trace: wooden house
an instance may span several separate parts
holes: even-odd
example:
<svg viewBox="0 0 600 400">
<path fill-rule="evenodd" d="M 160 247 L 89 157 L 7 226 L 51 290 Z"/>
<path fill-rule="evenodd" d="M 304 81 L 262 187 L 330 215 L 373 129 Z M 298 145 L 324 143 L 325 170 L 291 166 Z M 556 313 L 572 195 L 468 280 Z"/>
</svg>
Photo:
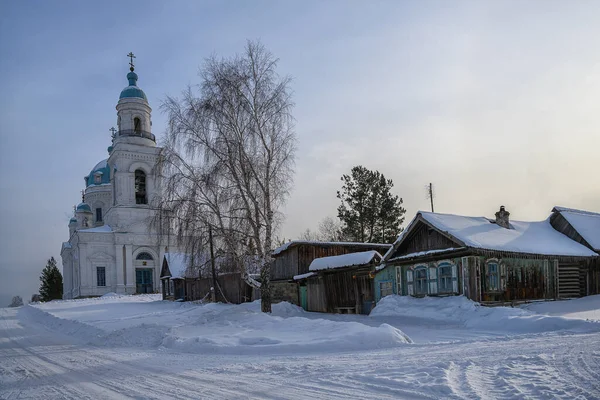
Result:
<svg viewBox="0 0 600 400">
<path fill-rule="evenodd" d="M 309 241 L 291 241 L 274 250 L 272 254 L 274 259 L 271 268 L 271 284 L 272 298 L 274 302 L 283 301 L 287 301 L 300 306 L 299 287 L 294 280 L 294 276 L 308 273 L 310 264 L 317 258 L 341 255 L 345 254 L 375 250 L 382 254 L 391 249 L 391 244 L 358 243 L 352 242 L 331 242 Z"/>
<path fill-rule="evenodd" d="M 552 299 L 571 294 L 560 292 L 561 282 L 560 266 L 571 265 L 585 266 L 598 260 L 598 254 L 583 245 L 572 240 L 553 228 L 549 220 L 534 222 L 510 221 L 508 212 L 502 206 L 493 219 L 426 212 L 419 212 L 385 255 L 375 277 L 375 295 L 376 301 L 389 294 L 420 296 L 438 296 L 462 294 L 475 301 L 492 303 L 544 299 Z"/>
<path fill-rule="evenodd" d="M 183 301 L 190 300 L 188 291 L 187 290 L 186 280 L 192 280 L 196 278 L 195 272 L 192 268 L 188 268 L 189 262 L 189 258 L 186 254 L 180 253 L 165 253 L 163 259 L 160 277 L 162 285 L 162 294 L 163 300 L 179 300 Z"/>
<path fill-rule="evenodd" d="M 575 241 L 600 254 L 600 213 L 555 206 L 550 217 L 550 224 L 558 231 Z M 559 271 L 560 281 L 559 292 L 565 295 L 575 297 L 600 293 L 600 260 L 595 259 L 588 263 L 583 265 L 575 263 L 559 265 Z"/>
<path fill-rule="evenodd" d="M 382 256 L 375 250 L 314 259 L 310 264 L 308 273 L 295 276 L 294 280 L 299 283 L 300 305 L 308 311 L 346 313 L 359 313 L 368 314 L 374 305 L 373 276 L 374 267 L 380 263 Z"/>
</svg>

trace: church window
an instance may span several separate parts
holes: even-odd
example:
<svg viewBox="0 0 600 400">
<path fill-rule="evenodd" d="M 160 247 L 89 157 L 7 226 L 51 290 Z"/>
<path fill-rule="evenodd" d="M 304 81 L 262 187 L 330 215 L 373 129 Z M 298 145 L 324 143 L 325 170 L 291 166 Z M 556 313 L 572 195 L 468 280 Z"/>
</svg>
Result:
<svg viewBox="0 0 600 400">
<path fill-rule="evenodd" d="M 106 268 L 104 267 L 97 267 L 97 286 L 106 286 Z"/>
<path fill-rule="evenodd" d="M 146 187 L 146 175 L 144 171 L 140 170 L 135 170 L 135 198 L 136 204 L 147 204 Z"/>
<path fill-rule="evenodd" d="M 153 258 L 151 254 L 147 252 L 141 252 L 136 256 L 136 260 L 153 260 Z"/>
<path fill-rule="evenodd" d="M 95 174 L 94 178 L 94 182 L 95 184 L 99 184 L 101 183 L 102 175 L 98 174 Z"/>
<path fill-rule="evenodd" d="M 96 222 L 102 222 L 102 208 L 98 207 L 100 208 L 96 208 Z"/>
<path fill-rule="evenodd" d="M 136 133 L 140 133 L 141 131 L 141 122 L 140 118 L 136 117 L 134 119 L 134 132 Z"/>
</svg>

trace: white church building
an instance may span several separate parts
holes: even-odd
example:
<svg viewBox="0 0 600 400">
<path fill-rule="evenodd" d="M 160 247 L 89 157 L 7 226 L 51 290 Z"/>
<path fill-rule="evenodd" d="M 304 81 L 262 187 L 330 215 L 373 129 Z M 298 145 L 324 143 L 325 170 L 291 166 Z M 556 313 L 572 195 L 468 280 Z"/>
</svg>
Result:
<svg viewBox="0 0 600 400">
<path fill-rule="evenodd" d="M 156 166 L 161 148 L 157 147 L 155 137 L 151 132 L 151 110 L 145 94 L 137 85 L 138 77 L 131 62 L 130 72 L 126 75 L 130 85 L 122 90 L 116 107 L 118 131 L 113 129 L 113 143 L 108 149 L 109 157 L 97 163 L 85 178 L 85 189 L 82 202 L 76 207 L 74 215 L 69 222 L 69 240 L 63 243 L 61 251 L 63 270 L 63 298 L 68 299 L 101 295 L 111 292 L 126 294 L 159 292 L 160 288 L 159 276 L 163 257 L 167 248 L 176 249 L 173 243 L 168 243 L 168 237 L 152 230 L 150 221 L 156 212 L 151 205 L 160 188 Z"/>
</svg>

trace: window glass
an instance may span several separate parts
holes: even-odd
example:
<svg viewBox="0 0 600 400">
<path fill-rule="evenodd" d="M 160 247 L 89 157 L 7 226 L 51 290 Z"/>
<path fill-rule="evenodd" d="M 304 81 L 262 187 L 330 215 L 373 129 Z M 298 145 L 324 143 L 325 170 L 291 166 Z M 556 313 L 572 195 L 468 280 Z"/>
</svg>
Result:
<svg viewBox="0 0 600 400">
<path fill-rule="evenodd" d="M 98 222 L 102 222 L 102 208 L 96 208 L 96 221 Z"/>
<path fill-rule="evenodd" d="M 449 264 L 443 264 L 438 267 L 439 285 L 439 292 L 453 292 L 452 275 L 452 266 Z"/>
<path fill-rule="evenodd" d="M 498 264 L 496 263 L 489 263 L 487 264 L 488 270 L 488 290 L 492 291 L 496 291 L 499 290 L 499 283 Z"/>
<path fill-rule="evenodd" d="M 427 272 L 426 268 L 422 267 L 424 268 L 417 268 L 415 271 L 415 288 L 416 294 L 427 294 L 428 292 Z"/>
<path fill-rule="evenodd" d="M 153 260 L 153 258 L 151 254 L 147 252 L 141 252 L 136 256 L 136 260 Z"/>
<path fill-rule="evenodd" d="M 106 286 L 106 274 L 105 267 L 97 267 L 97 286 Z"/>
</svg>

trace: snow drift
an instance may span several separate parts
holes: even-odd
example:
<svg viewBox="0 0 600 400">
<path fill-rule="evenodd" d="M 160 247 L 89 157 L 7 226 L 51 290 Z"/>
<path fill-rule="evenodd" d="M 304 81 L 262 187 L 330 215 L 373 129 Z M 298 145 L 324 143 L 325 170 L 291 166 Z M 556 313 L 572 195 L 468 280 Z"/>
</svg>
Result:
<svg viewBox="0 0 600 400">
<path fill-rule="evenodd" d="M 370 317 L 407 317 L 444 322 L 450 325 L 458 325 L 478 330 L 520 334 L 567 330 L 584 331 L 600 331 L 600 323 L 578 319 L 571 319 L 560 316 L 541 315 L 523 308 L 499 307 L 485 307 L 462 296 L 416 298 L 408 296 L 389 295 L 383 298 L 371 312 Z M 550 302 L 547 307 L 552 308 L 551 303 L 556 307 L 560 302 Z M 600 309 L 600 295 L 595 308 Z"/>
<path fill-rule="evenodd" d="M 410 338 L 399 329 L 385 323 L 375 326 L 366 325 L 359 322 L 306 318 L 301 308 L 286 302 L 273 304 L 273 314 L 261 313 L 259 301 L 239 305 L 176 303 L 161 301 L 151 301 L 151 296 L 111 296 L 104 298 L 62 301 L 26 307 L 22 311 L 24 316 L 51 329 L 72 336 L 86 343 L 102 346 L 161 348 L 185 352 L 219 354 L 267 354 L 297 352 L 316 352 L 320 353 L 396 347 L 411 342 Z"/>
</svg>

